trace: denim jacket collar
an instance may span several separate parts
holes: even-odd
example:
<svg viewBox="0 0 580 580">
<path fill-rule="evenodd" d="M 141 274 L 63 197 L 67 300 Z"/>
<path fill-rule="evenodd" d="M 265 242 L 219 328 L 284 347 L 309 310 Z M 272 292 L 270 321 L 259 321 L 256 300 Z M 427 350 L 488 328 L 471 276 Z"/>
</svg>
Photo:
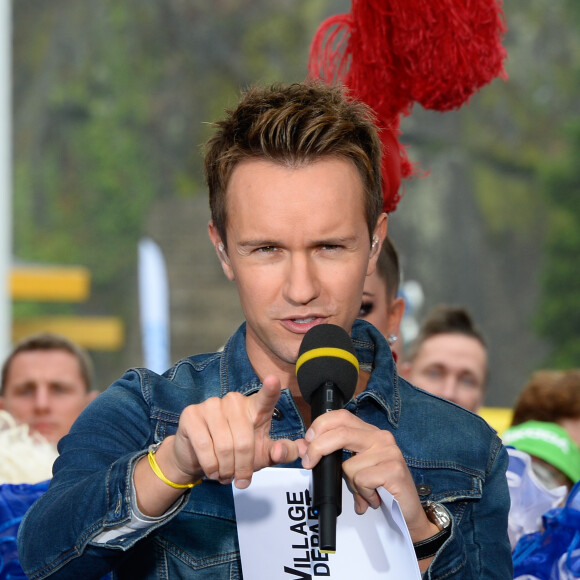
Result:
<svg viewBox="0 0 580 580">
<path fill-rule="evenodd" d="M 400 395 L 398 385 L 399 378 L 389 345 L 384 337 L 374 326 L 363 320 L 357 319 L 354 324 L 351 335 L 361 370 L 372 373 L 366 389 L 356 397 L 355 402 L 351 401 L 346 408 L 353 411 L 355 403 L 360 404 L 368 398 L 372 398 L 385 410 L 388 420 L 395 429 L 398 425 L 401 408 Z"/>
<path fill-rule="evenodd" d="M 351 335 L 361 370 L 372 373 L 367 388 L 345 407 L 352 411 L 367 398 L 373 398 L 385 411 L 389 421 L 395 428 L 398 424 L 400 415 L 400 398 L 398 386 L 398 375 L 389 345 L 380 332 L 373 326 L 365 321 L 357 319 L 354 324 Z M 251 365 L 245 346 L 246 324 L 245 321 L 230 338 L 224 347 L 220 365 L 220 382 L 222 396 L 231 390 L 246 394 L 250 394 L 261 387 L 261 382 Z"/>
<path fill-rule="evenodd" d="M 225 345 L 223 351 L 220 364 L 220 378 L 221 392 L 222 396 L 231 391 L 239 392 L 243 394 L 250 394 L 261 387 L 261 383 L 251 364 L 247 354 L 245 343 L 246 335 L 246 323 L 244 322 L 228 340 Z"/>
</svg>

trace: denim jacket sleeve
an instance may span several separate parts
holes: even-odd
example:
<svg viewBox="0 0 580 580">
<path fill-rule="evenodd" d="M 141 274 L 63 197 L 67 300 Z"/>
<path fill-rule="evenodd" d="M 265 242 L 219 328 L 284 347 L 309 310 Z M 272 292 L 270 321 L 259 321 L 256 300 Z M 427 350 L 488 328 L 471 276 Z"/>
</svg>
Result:
<svg viewBox="0 0 580 580">
<path fill-rule="evenodd" d="M 21 564 L 28 577 L 33 580 L 44 579 L 101 578 L 134 544 L 166 521 L 115 539 L 104 545 L 90 544 L 93 538 L 110 527 L 128 522 L 131 518 L 131 478 L 134 464 L 145 452 L 152 439 L 149 411 L 146 399 L 142 395 L 138 373 L 132 371 L 93 401 L 81 415 L 67 436 L 59 444 L 60 455 L 54 465 L 54 476 L 46 493 L 35 503 L 22 522 L 18 539 Z M 182 504 L 186 502 L 187 493 L 182 500 Z"/>
<path fill-rule="evenodd" d="M 505 474 L 508 463 L 508 455 L 497 435 L 493 442 L 485 480 L 480 500 L 467 503 L 460 513 L 456 513 L 453 519 L 451 536 L 438 552 L 429 568 L 422 576 L 425 580 L 462 579 L 511 580 L 513 576 L 511 550 L 507 534 L 507 517 L 509 509 L 509 493 Z"/>
</svg>

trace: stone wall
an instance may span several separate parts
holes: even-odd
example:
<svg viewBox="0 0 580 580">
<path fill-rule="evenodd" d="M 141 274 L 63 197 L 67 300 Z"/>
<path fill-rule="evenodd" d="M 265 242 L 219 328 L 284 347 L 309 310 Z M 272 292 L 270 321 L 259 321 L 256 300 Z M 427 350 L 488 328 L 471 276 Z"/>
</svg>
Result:
<svg viewBox="0 0 580 580">
<path fill-rule="evenodd" d="M 244 319 L 235 285 L 225 277 L 207 233 L 207 225 L 209 221 L 208 198 L 204 195 L 192 198 L 170 198 L 156 202 L 152 207 L 143 234 L 152 238 L 160 247 L 165 259 L 169 283 L 170 301 L 170 337 L 171 359 L 175 361 L 188 355 L 217 350 Z M 133 315 L 134 322 L 127 328 L 127 345 L 124 356 L 128 367 L 142 364 L 142 355 L 137 303 Z"/>
</svg>

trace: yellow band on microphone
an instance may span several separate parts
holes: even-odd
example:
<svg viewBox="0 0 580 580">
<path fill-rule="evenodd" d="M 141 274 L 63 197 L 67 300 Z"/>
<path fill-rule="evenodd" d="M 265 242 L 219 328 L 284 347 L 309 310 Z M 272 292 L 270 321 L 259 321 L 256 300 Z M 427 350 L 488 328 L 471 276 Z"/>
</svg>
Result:
<svg viewBox="0 0 580 580">
<path fill-rule="evenodd" d="M 312 359 L 323 357 L 341 358 L 352 364 L 359 373 L 359 364 L 357 358 L 351 353 L 343 349 L 331 347 L 322 347 L 309 350 L 303 353 L 298 359 L 296 363 L 296 373 L 302 365 Z"/>
</svg>

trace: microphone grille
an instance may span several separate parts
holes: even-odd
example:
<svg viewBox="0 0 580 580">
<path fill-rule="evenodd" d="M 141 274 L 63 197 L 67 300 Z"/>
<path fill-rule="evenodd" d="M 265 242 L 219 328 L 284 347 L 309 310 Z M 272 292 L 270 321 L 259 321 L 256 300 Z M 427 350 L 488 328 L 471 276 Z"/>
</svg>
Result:
<svg viewBox="0 0 580 580">
<path fill-rule="evenodd" d="M 310 404 L 313 393 L 323 384 L 327 381 L 332 381 L 342 393 L 345 401 L 350 400 L 354 394 L 358 378 L 359 367 L 352 341 L 347 332 L 339 326 L 330 324 L 322 324 L 314 327 L 306 333 L 299 349 L 299 355 L 296 365 L 296 372 L 301 393 L 307 404 Z"/>
</svg>

